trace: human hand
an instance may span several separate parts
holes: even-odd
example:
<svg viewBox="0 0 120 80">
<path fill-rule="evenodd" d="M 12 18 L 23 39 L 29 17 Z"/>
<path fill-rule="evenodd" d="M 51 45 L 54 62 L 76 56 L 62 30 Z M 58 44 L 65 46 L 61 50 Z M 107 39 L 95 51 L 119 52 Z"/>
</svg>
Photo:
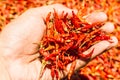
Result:
<svg viewBox="0 0 120 80">
<path fill-rule="evenodd" d="M 37 53 L 38 49 L 39 46 L 33 43 L 39 43 L 43 36 L 45 31 L 46 27 L 43 20 L 49 12 L 54 12 L 53 8 L 57 10 L 57 12 L 61 14 L 63 10 L 71 15 L 72 10 L 63 6 L 59 4 L 55 4 L 53 5 L 45 6 L 37 8 L 34 8 L 27 11 L 20 16 L 16 19 L 7 25 L 3 30 L 0 35 L 0 55 L 2 58 L 2 63 L 6 64 L 4 65 L 6 69 L 7 74 L 2 75 L 6 78 L 14 80 L 38 80 L 39 78 L 41 66 L 41 64 L 38 58 L 39 57 L 39 53 Z M 95 48 L 92 58 L 98 55 L 104 51 L 105 50 L 116 45 L 117 43 L 117 39 L 114 37 L 112 37 L 113 43 L 109 43 L 108 41 L 102 41 L 97 44 L 96 44 L 88 50 L 83 53 L 89 53 L 93 47 Z M 103 13 L 99 12 L 101 13 L 94 13 L 90 15 L 86 18 L 87 21 L 91 23 L 99 22 L 103 22 L 107 20 L 107 16 Z M 107 32 L 112 32 L 114 28 L 113 24 L 111 23 L 105 23 L 107 24 L 103 26 L 103 30 Z M 46 70 L 43 75 L 42 79 L 45 80 L 51 80 L 50 71 L 51 70 L 47 69 Z M 77 60 L 77 64 L 76 69 L 77 69 L 82 66 L 87 64 L 86 62 L 81 60 Z M 68 71 L 70 65 L 68 65 Z M 68 72 L 66 72 L 64 73 L 68 74 Z M 4 76 L 7 75 L 8 75 L 8 77 Z M 110 27 L 108 30 L 108 26 Z M 4 79 L 6 80 L 8 79 Z"/>
</svg>

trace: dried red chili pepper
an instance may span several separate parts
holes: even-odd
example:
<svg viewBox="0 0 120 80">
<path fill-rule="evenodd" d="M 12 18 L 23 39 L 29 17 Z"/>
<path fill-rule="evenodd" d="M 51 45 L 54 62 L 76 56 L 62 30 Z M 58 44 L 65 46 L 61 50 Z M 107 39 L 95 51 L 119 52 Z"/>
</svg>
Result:
<svg viewBox="0 0 120 80">
<path fill-rule="evenodd" d="M 58 70 L 66 70 L 65 68 L 68 64 L 74 62 L 74 63 L 71 65 L 70 72 L 68 76 L 68 78 L 69 80 L 74 70 L 76 64 L 75 60 L 77 59 L 81 59 L 86 60 L 90 59 L 92 54 L 94 50 L 94 49 L 89 53 L 87 55 L 83 54 L 84 51 L 88 49 L 93 45 L 101 40 L 109 40 L 110 38 L 109 36 L 104 33 L 104 32 L 100 30 L 100 28 L 102 25 L 102 23 L 91 24 L 85 23 L 87 22 L 82 22 L 74 12 L 72 12 L 73 16 L 70 18 L 67 17 L 67 14 L 63 15 L 63 13 L 62 12 L 61 17 L 59 16 L 58 15 L 56 11 L 55 10 L 53 16 L 55 17 L 51 20 L 53 20 L 52 23 L 50 19 L 51 13 L 49 13 L 46 19 L 47 30 L 46 34 L 41 42 L 41 46 L 39 52 L 42 57 L 44 60 L 49 62 L 50 63 L 45 66 L 51 69 L 51 75 L 54 79 L 55 76 L 58 80 L 59 78 Z M 51 31 L 52 29 L 52 33 Z"/>
<path fill-rule="evenodd" d="M 74 24 L 75 29 L 76 28 L 80 28 L 80 22 L 81 22 L 79 18 L 77 17 L 73 11 L 72 10 L 73 17 L 71 19 L 71 23 Z"/>
<path fill-rule="evenodd" d="M 70 8 L 75 9 L 80 9 L 81 16 L 80 18 L 85 15 L 96 10 L 102 11 L 106 12 L 108 16 L 108 20 L 113 22 L 115 24 L 116 28 L 116 29 L 115 33 L 113 33 L 118 39 L 119 41 L 120 39 L 119 35 L 120 33 L 119 25 L 120 23 L 120 1 L 118 0 L 88 0 L 90 1 L 86 0 L 53 0 L 55 1 L 47 0 L 42 0 L 36 1 L 38 0 L 33 1 L 29 0 L 24 1 L 22 0 L 16 1 L 18 0 L 1 0 L 0 3 L 0 28 L 2 28 L 10 21 L 15 18 L 23 12 L 28 9 L 32 7 L 36 7 L 48 4 L 59 3 L 63 4 Z M 103 61 L 104 63 L 104 59 L 108 58 L 109 57 L 114 58 L 119 60 L 119 55 L 120 51 L 119 51 L 120 49 L 118 49 L 119 47 L 118 45 L 117 48 L 113 48 L 108 52 L 105 53 L 107 56 L 104 57 Z M 120 64 L 120 63 L 117 63 L 118 62 L 113 60 L 114 64 L 111 64 L 109 61 L 109 64 L 113 65 L 113 67 L 108 69 L 115 69 L 114 73 L 117 75 L 113 75 L 115 80 L 118 80 L 119 78 L 120 71 L 118 65 L 119 64 Z M 93 80 L 94 78 L 94 80 L 98 79 L 96 78 L 101 79 L 100 77 L 98 78 L 98 76 L 105 76 L 105 75 L 100 73 L 99 71 L 94 71 L 96 72 L 99 74 L 95 75 L 94 74 L 94 72 L 89 66 L 85 68 L 84 69 L 83 74 L 85 74 L 89 72 L 91 75 L 92 73 L 94 76 Z M 92 65 L 94 61 L 95 62 L 93 66 L 94 66 L 95 69 L 97 65 L 98 67 L 98 63 L 101 64 L 104 64 L 99 62 L 101 61 L 99 60 L 94 59 L 92 62 Z M 67 21 L 65 17 L 63 21 L 66 23 L 66 24 L 69 29 L 72 26 L 69 26 Z M 47 36 L 49 33 L 53 34 L 51 33 L 55 30 L 54 29 L 50 29 L 47 31 L 48 33 Z M 92 40 L 91 42 L 88 42 L 85 44 L 89 43 L 88 45 L 92 43 Z M 102 68 L 107 66 L 105 66 L 103 65 Z M 49 23 L 48 27 L 51 23 L 47 22 Z M 99 38 L 96 37 L 98 41 Z M 46 52 L 43 53 L 46 55 Z M 93 44 L 96 43 L 95 41 Z M 48 32 L 49 30 L 51 32 Z M 86 70 L 89 69 L 89 71 Z M 105 74 L 109 75 L 106 73 L 105 73 Z M 46 41 L 45 44 L 47 43 Z M 87 3 L 87 7 L 86 5 Z M 113 73 L 112 71 L 111 73 Z M 75 80 L 77 80 L 76 78 Z M 52 23 L 52 20 L 51 21 Z"/>
<path fill-rule="evenodd" d="M 62 24 L 63 22 L 59 17 L 56 11 L 54 9 L 54 26 L 57 31 L 57 32 L 62 33 L 64 33 L 63 25 Z"/>
</svg>

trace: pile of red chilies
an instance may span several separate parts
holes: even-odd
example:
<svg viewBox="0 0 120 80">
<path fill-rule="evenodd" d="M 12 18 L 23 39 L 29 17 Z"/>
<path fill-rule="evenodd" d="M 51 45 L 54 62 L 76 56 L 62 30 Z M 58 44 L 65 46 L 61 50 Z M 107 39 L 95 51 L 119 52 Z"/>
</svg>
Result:
<svg viewBox="0 0 120 80">
<path fill-rule="evenodd" d="M 92 54 L 94 50 L 94 49 L 88 54 L 87 55 L 83 54 L 83 52 L 90 48 L 93 45 L 102 40 L 109 40 L 110 38 L 110 36 L 108 35 L 100 29 L 101 27 L 104 23 L 100 23 L 88 24 L 88 23 L 83 21 L 79 19 L 78 15 L 76 15 L 73 11 L 72 13 L 72 17 L 68 17 L 68 13 L 64 14 L 64 11 L 59 17 L 56 11 L 54 11 L 53 17 L 51 20 L 51 14 L 50 12 L 46 18 L 45 22 L 47 27 L 46 33 L 43 38 L 40 44 L 40 48 L 39 51 L 40 55 L 40 59 L 45 62 L 47 63 L 43 65 L 46 66 L 43 68 L 47 68 L 51 69 L 51 74 L 52 78 L 56 78 L 55 77 L 58 79 L 60 78 L 59 75 L 59 71 L 61 71 L 66 70 L 66 66 L 70 63 L 74 62 L 77 59 L 88 60 L 90 59 Z M 71 79 L 70 78 L 72 74 L 72 73 L 68 73 L 71 75 L 67 78 Z M 72 70 L 75 70 L 71 68 L 69 68 Z M 71 66 L 71 67 L 75 68 L 72 66 Z"/>
</svg>

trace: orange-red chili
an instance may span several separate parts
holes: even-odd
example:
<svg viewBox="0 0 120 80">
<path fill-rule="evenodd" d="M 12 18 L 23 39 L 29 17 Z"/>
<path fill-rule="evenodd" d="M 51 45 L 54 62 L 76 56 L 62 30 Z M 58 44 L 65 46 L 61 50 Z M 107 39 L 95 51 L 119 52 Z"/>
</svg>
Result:
<svg viewBox="0 0 120 80">
<path fill-rule="evenodd" d="M 61 70 L 61 71 L 65 70 L 66 66 L 70 63 L 74 62 L 73 66 L 72 64 L 71 66 L 71 70 L 68 78 L 69 80 L 74 70 L 75 66 L 76 63 L 74 61 L 77 59 L 81 59 L 86 60 L 90 59 L 92 54 L 94 50 L 94 49 L 88 54 L 87 55 L 83 54 L 84 51 L 88 49 L 93 45 L 98 42 L 102 40 L 109 40 L 110 38 L 110 36 L 105 34 L 100 28 L 103 24 L 104 23 L 89 24 L 86 22 L 82 22 L 74 12 L 72 12 L 72 17 L 68 18 L 68 14 L 63 15 L 62 13 L 59 17 L 56 11 L 54 11 L 53 17 L 51 20 L 50 17 L 53 14 L 49 13 L 48 15 L 45 22 L 46 22 L 47 30 L 46 34 L 43 38 L 43 39 L 40 44 L 41 45 L 39 51 L 41 58 L 47 62 L 49 63 L 45 65 L 47 66 L 46 67 L 51 69 L 51 75 L 54 79 L 55 76 L 58 80 L 59 78 L 59 72 L 57 71 Z"/>
</svg>

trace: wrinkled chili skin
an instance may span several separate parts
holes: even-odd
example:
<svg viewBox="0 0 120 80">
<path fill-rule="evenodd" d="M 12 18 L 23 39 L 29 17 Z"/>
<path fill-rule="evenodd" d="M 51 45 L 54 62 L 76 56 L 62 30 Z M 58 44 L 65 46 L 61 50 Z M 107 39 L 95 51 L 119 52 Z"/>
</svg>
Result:
<svg viewBox="0 0 120 80">
<path fill-rule="evenodd" d="M 75 66 L 76 63 L 74 61 L 77 59 L 81 59 L 86 61 L 90 59 L 92 54 L 94 51 L 94 49 L 88 54 L 87 55 L 83 54 L 83 52 L 90 48 L 93 45 L 98 42 L 102 40 L 109 40 L 110 38 L 110 36 L 105 34 L 100 28 L 103 24 L 104 23 L 89 24 L 85 22 L 82 22 L 74 12 L 72 12 L 72 17 L 70 18 L 66 17 L 69 15 L 67 14 L 63 15 L 62 13 L 59 17 L 57 13 L 54 9 L 53 20 L 52 24 L 50 18 L 51 14 L 50 12 L 46 18 L 46 22 L 45 22 L 47 27 L 46 34 L 43 38 L 40 44 L 41 46 L 39 50 L 39 52 L 42 57 L 45 61 L 49 63 L 50 64 L 46 64 L 46 67 L 51 69 L 51 75 L 54 79 L 55 76 L 58 80 L 59 78 L 59 72 L 57 71 L 62 70 L 60 71 L 66 70 L 66 66 L 70 63 L 74 63 L 75 64 L 71 65 L 70 72 L 71 73 L 67 75 L 69 75 L 68 78 L 70 80 L 71 76 L 73 73 Z"/>
</svg>

